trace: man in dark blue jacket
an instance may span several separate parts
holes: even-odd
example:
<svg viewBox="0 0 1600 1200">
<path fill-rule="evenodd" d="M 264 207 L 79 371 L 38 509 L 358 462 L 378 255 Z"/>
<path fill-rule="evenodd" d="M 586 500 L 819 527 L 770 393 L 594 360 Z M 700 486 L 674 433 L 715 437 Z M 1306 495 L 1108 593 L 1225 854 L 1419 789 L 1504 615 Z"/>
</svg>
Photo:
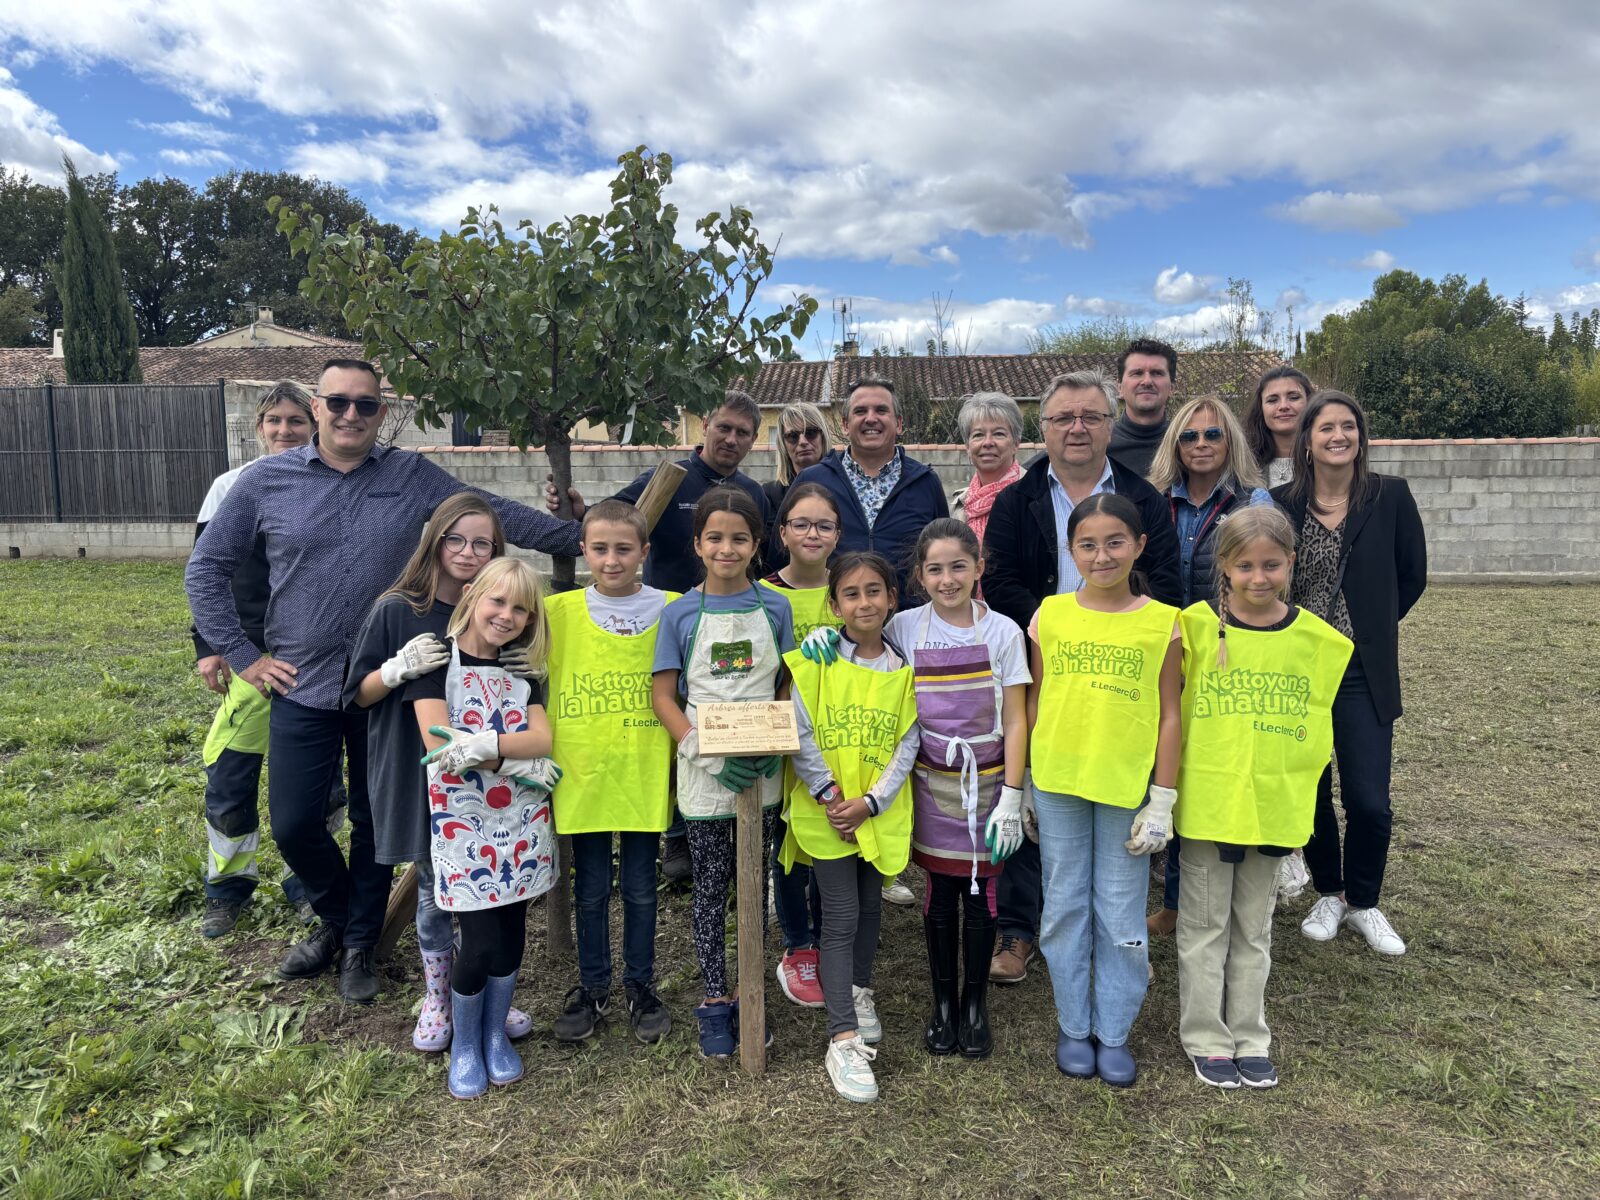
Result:
<svg viewBox="0 0 1600 1200">
<path fill-rule="evenodd" d="M 922 529 L 929 521 L 950 515 L 942 483 L 932 468 L 907 456 L 897 442 L 903 428 L 892 380 L 866 376 L 852 383 L 847 391 L 843 428 L 848 444 L 844 450 L 830 452 L 821 462 L 800 473 L 795 483 L 814 482 L 825 487 L 836 496 L 841 516 L 840 551 L 868 550 L 883 554 L 898 571 L 901 602 L 905 603 L 911 556 Z"/>
</svg>

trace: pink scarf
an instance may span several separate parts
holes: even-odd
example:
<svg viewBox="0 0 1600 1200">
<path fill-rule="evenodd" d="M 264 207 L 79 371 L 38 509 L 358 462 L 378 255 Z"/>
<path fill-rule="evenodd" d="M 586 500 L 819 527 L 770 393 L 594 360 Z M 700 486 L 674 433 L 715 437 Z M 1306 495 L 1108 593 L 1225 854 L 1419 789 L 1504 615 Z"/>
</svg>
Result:
<svg viewBox="0 0 1600 1200">
<path fill-rule="evenodd" d="M 989 513 L 998 494 L 1008 486 L 1022 477 L 1023 470 L 1020 464 L 1014 459 L 1006 473 L 991 484 L 983 484 L 978 477 L 974 476 L 965 493 L 962 501 L 964 520 L 982 543 Z"/>
</svg>

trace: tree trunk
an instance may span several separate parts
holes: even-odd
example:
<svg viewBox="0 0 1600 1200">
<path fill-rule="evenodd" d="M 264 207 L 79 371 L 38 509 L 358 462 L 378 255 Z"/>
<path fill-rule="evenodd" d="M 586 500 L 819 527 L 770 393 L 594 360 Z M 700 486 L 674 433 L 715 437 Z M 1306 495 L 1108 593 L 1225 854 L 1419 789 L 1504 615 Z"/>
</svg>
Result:
<svg viewBox="0 0 1600 1200">
<path fill-rule="evenodd" d="M 571 897 L 571 837 L 558 837 L 556 852 L 556 881 L 546 898 L 546 950 L 549 955 L 569 955 L 574 949 Z M 570 433 L 564 428 L 546 428 L 544 442 L 558 499 L 558 517 L 570 520 L 573 516 L 569 490 L 573 484 Z M 558 593 L 576 588 L 575 560 L 568 556 L 552 556 L 552 590 Z"/>
</svg>

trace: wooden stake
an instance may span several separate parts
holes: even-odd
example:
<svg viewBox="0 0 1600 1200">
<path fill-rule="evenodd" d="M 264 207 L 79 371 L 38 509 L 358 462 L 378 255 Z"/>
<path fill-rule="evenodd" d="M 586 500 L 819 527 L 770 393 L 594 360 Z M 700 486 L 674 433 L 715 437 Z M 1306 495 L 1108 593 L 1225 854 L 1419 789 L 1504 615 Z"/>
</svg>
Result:
<svg viewBox="0 0 1600 1200">
<path fill-rule="evenodd" d="M 377 962 L 384 962 L 391 956 L 405 928 L 414 919 L 415 905 L 415 894 L 418 872 L 416 864 L 407 865 L 398 880 L 393 886 L 387 904 L 384 922 L 375 954 Z"/>
<path fill-rule="evenodd" d="M 765 1022 L 765 953 L 764 940 L 765 910 L 763 879 L 768 868 L 763 849 L 763 819 L 758 785 L 741 791 L 736 802 L 737 920 L 737 959 L 740 1012 L 740 1061 L 746 1073 L 762 1075 L 766 1070 Z"/>
</svg>

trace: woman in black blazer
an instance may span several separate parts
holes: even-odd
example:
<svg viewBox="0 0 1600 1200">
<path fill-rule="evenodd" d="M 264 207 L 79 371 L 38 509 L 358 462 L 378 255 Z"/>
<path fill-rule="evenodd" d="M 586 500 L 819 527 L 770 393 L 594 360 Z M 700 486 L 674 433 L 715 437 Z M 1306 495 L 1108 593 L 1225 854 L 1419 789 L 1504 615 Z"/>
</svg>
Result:
<svg viewBox="0 0 1600 1200">
<path fill-rule="evenodd" d="M 1319 789 L 1313 834 L 1304 852 L 1319 898 L 1300 928 L 1311 940 L 1331 941 L 1344 923 L 1359 931 L 1380 954 L 1403 955 L 1406 946 L 1377 907 L 1391 834 L 1390 781 L 1394 722 L 1402 713 L 1398 656 L 1399 623 L 1426 587 L 1426 547 L 1421 517 L 1404 479 L 1370 472 L 1367 421 L 1357 401 L 1342 392 L 1326 389 L 1313 396 L 1301 418 L 1294 449 L 1295 479 L 1271 492 L 1297 528 L 1299 543 L 1292 590 L 1293 602 L 1316 613 L 1353 640 L 1356 646 L 1333 708 L 1334 746 L 1347 829 L 1343 849 L 1332 799 L 1332 768 L 1325 772 Z"/>
</svg>

